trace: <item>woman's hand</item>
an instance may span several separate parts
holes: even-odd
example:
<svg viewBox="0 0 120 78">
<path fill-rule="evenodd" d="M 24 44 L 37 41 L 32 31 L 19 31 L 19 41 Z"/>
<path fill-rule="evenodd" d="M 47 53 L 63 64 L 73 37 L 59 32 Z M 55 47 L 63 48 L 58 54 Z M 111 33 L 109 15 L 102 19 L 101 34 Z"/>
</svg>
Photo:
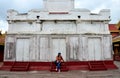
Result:
<svg viewBox="0 0 120 78">
<path fill-rule="evenodd" d="M 64 60 L 61 60 L 61 62 L 64 62 Z"/>
</svg>

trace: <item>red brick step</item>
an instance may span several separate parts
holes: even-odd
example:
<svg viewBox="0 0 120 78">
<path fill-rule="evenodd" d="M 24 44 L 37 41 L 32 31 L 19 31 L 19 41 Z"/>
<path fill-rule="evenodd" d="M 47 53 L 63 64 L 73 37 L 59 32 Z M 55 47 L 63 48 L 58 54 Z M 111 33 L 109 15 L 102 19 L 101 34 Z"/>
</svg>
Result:
<svg viewBox="0 0 120 78">
<path fill-rule="evenodd" d="M 28 71 L 29 67 L 29 63 L 27 62 L 14 62 L 10 70 L 13 71 Z"/>
<path fill-rule="evenodd" d="M 108 70 L 107 69 L 103 61 L 90 61 L 89 64 L 89 69 L 92 71 L 104 70 Z"/>
</svg>

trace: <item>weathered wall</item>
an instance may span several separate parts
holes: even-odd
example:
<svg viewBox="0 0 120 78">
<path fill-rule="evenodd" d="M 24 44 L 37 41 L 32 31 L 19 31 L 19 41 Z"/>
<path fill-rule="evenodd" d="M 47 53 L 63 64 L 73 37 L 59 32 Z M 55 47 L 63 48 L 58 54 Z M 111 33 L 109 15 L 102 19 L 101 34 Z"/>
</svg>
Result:
<svg viewBox="0 0 120 78">
<path fill-rule="evenodd" d="M 23 21 L 25 22 L 16 21 L 18 22 L 12 22 L 9 26 L 8 34 L 9 33 L 13 34 L 22 33 L 37 33 L 41 34 L 39 33 L 44 34 L 56 34 L 54 33 L 63 34 L 84 34 L 88 33 L 97 34 L 110 34 L 108 26 L 108 24 L 106 24 L 103 22 L 97 22 L 83 21 L 79 22 L 75 21 L 68 21 L 66 20 L 62 21 L 58 20 L 60 21 L 54 20 L 56 21 L 42 21 L 42 23 L 38 23 L 34 21 L 29 22 L 25 21 L 27 22 Z"/>
<path fill-rule="evenodd" d="M 9 24 L 9 26 L 6 39 L 5 48 L 4 60 L 7 61 L 54 61 L 56 56 L 58 52 L 61 52 L 63 57 L 66 61 L 80 61 L 101 60 L 110 60 L 112 59 L 111 38 L 110 33 L 108 28 L 108 24 L 110 20 L 110 10 L 106 9 L 100 10 L 99 14 L 91 13 L 89 10 L 85 9 L 75 9 L 74 6 L 74 0 L 44 0 L 44 9 L 36 10 L 35 9 L 31 10 L 27 13 L 18 13 L 17 11 L 13 10 L 8 10 L 7 15 L 7 20 Z"/>
<path fill-rule="evenodd" d="M 17 21 L 19 22 L 13 22 L 10 24 L 9 25 L 8 33 L 10 31 L 15 33 L 18 32 L 16 33 L 25 32 L 35 32 L 40 31 L 40 27 L 39 25 L 38 27 L 36 22 L 29 22 L 21 21 L 23 22 Z"/>
<path fill-rule="evenodd" d="M 109 35 L 8 35 L 6 41 L 5 61 L 40 61 L 54 61 L 56 56 L 58 52 L 61 52 L 63 56 L 63 58 L 67 61 L 82 61 L 99 60 L 111 60 L 112 58 L 111 40 L 111 36 Z"/>
<path fill-rule="evenodd" d="M 88 21 L 94 21 L 109 22 L 110 20 L 110 11 L 109 9 L 105 9 L 99 10 L 101 11 L 97 14 L 95 13 L 91 13 L 90 10 L 86 9 L 76 9 L 70 10 L 70 11 L 66 13 L 67 12 L 63 13 L 65 12 L 58 12 L 58 13 L 56 12 L 51 14 L 48 10 L 43 9 L 39 10 L 33 9 L 31 10 L 27 13 L 20 13 L 15 10 L 11 10 L 13 9 L 7 11 L 7 19 L 8 21 L 12 20 L 10 21 L 18 21 L 16 20 L 25 21 L 27 20 L 28 21 L 33 21 L 31 20 L 36 21 L 38 19 L 37 16 L 39 16 L 39 21 L 40 20 L 74 20 L 83 21 L 81 20 Z M 78 17 L 79 16 L 81 17 Z"/>
</svg>

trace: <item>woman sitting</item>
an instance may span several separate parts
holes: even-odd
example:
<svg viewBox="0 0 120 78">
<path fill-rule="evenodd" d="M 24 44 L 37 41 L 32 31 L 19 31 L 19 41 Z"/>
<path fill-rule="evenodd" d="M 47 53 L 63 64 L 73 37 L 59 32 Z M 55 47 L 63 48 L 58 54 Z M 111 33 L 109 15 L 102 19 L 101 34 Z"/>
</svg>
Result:
<svg viewBox="0 0 120 78">
<path fill-rule="evenodd" d="M 56 62 L 55 60 L 56 67 L 56 71 L 60 72 L 61 64 L 63 61 L 64 63 L 63 57 L 62 59 L 61 53 L 57 53 L 59 54 L 56 56 Z"/>
</svg>

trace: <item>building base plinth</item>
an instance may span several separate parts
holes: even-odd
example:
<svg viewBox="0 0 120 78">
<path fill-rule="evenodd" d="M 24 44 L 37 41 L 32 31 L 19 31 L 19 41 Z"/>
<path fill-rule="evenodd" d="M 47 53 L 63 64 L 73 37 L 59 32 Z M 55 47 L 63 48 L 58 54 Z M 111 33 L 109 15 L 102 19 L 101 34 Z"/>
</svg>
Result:
<svg viewBox="0 0 120 78">
<path fill-rule="evenodd" d="M 33 70 L 40 71 L 44 71 L 42 70 L 46 71 L 50 71 L 52 66 L 53 62 L 20 62 L 9 61 L 5 61 L 1 67 L 0 66 L 0 70 L 4 70 L 11 71 L 11 70 L 13 67 L 19 67 L 17 68 L 23 67 L 21 65 L 24 63 L 25 63 L 29 66 L 27 66 L 27 70 L 25 71 L 35 71 Z M 91 62 L 95 64 L 96 62 L 97 66 L 96 67 L 100 67 L 99 63 L 102 62 L 104 64 L 105 68 L 105 70 L 113 69 L 117 69 L 117 66 L 115 65 L 113 60 L 108 60 L 110 61 L 106 60 L 108 61 L 69 61 L 65 62 L 66 68 L 69 70 L 91 70 L 91 68 L 89 67 L 93 66 L 95 68 L 95 66 L 91 65 L 90 64 Z M 18 63 L 20 64 L 16 64 L 16 66 L 15 65 L 15 63 Z M 18 72 L 19 70 L 18 68 L 18 70 L 16 69 Z M 95 71 L 97 71 L 96 69 Z"/>
</svg>

